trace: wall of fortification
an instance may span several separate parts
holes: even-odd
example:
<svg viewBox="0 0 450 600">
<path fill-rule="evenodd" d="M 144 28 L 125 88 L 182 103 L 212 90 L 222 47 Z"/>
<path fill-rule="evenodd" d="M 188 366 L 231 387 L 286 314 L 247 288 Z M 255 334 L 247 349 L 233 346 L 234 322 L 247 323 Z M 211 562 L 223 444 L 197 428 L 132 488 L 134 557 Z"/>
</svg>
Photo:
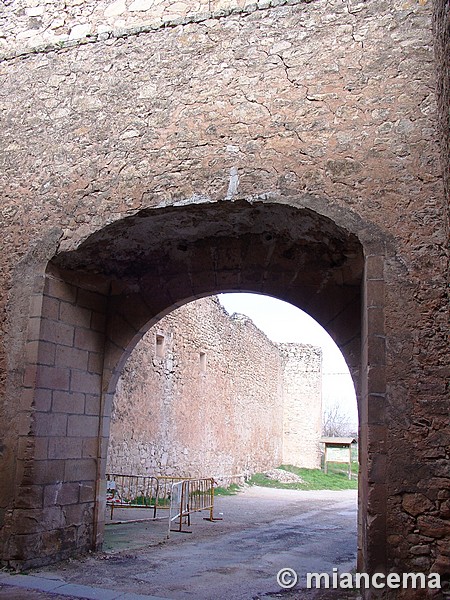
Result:
<svg viewBox="0 0 450 600">
<path fill-rule="evenodd" d="M 320 348 L 309 345 L 301 346 L 294 344 L 281 344 L 279 348 L 282 356 L 283 366 L 283 463 L 288 464 L 300 465 L 307 468 L 317 468 L 320 464 L 320 450 L 318 441 L 320 436 L 322 425 L 322 382 L 321 378 L 322 362 L 322 353 Z"/>
<path fill-rule="evenodd" d="M 143 32 L 193 22 L 200 22 L 234 13 L 248 14 L 266 7 L 312 1 L 307 0 L 167 0 L 17 0 L 4 0 L 0 13 L 0 56 L 10 56 L 58 46 L 70 46 L 85 41 L 106 40 L 110 37 L 118 37 L 134 32 Z"/>
<path fill-rule="evenodd" d="M 273 294 L 290 301 L 304 279 L 302 249 L 315 248 L 317 241 L 306 233 L 294 236 L 295 248 L 284 248 L 281 262 L 273 267 L 267 240 L 289 229 L 273 216 L 251 235 L 267 233 L 255 244 L 244 235 L 250 228 L 233 226 L 248 204 L 264 203 L 263 216 L 284 205 L 324 217 L 359 238 L 365 257 L 363 311 L 346 302 L 346 282 L 353 273 L 330 272 L 323 265 L 339 265 L 343 253 L 340 236 L 332 234 L 318 258 L 308 297 L 299 293 L 297 305 L 319 311 L 318 320 L 334 333 L 345 352 L 360 340 L 357 329 L 345 329 L 343 308 L 363 317 L 361 365 L 361 533 L 366 568 L 415 571 L 450 568 L 445 520 L 448 516 L 448 390 L 444 382 L 448 371 L 447 198 L 443 185 L 440 147 L 448 164 L 448 3 L 443 0 L 329 0 L 270 2 L 271 8 L 200 19 L 188 17 L 179 26 L 133 26 L 99 34 L 92 2 L 65 3 L 88 17 L 64 20 L 57 44 L 40 53 L 34 34 L 42 35 L 40 5 L 1 2 L 3 56 L 29 52 L 0 63 L 1 161 L 0 371 L 2 471 L 5 483 L 0 491 L 1 548 L 8 560 L 22 560 L 45 550 L 46 557 L 87 548 L 94 538 L 95 479 L 102 468 L 95 437 L 102 427 L 91 427 L 89 444 L 82 423 L 93 415 L 83 414 L 72 440 L 67 425 L 77 407 L 68 402 L 77 390 L 65 390 L 68 401 L 63 413 L 55 400 L 57 385 L 74 386 L 65 364 L 54 359 L 55 344 L 85 345 L 91 324 L 54 307 L 66 305 L 65 286 L 44 305 L 53 307 L 51 331 L 37 332 L 46 266 L 55 254 L 76 249 L 90 234 L 98 233 L 91 283 L 96 286 L 97 264 L 108 262 L 113 241 L 126 271 L 132 275 L 141 254 L 128 254 L 128 240 L 109 240 L 105 226 L 140 213 L 171 209 L 181 215 L 197 207 L 196 226 L 175 224 L 162 238 L 156 226 L 145 240 L 161 248 L 172 270 L 165 279 L 152 278 L 159 268 L 151 263 L 145 282 L 155 298 L 146 321 L 191 297 L 243 288 L 240 269 L 243 259 L 256 277 L 245 288 L 258 291 L 272 285 Z M 62 480 L 76 510 L 50 504 L 50 490 Z M 228 223 L 229 238 L 243 243 L 233 255 L 212 242 Z M 85 365 L 86 394 L 97 399 L 100 392 Z M 100 333 L 87 350 L 103 355 Z M 37 378 L 48 367 L 62 379 Z M 195 247 L 200 227 L 208 241 Z M 103 293 L 119 293 L 117 285 L 108 283 Z M 89 494 L 78 497 L 80 477 Z M 74 339 L 73 322 L 83 335 Z M 342 288 L 326 292 L 331 281 Z M 435 39 L 432 32 L 433 7 L 435 11 Z M 217 262 L 229 268 L 215 272 Z M 65 549 L 56 551 L 62 535 Z M 409 504 L 416 498 L 420 513 Z"/>
<path fill-rule="evenodd" d="M 230 317 L 214 297 L 190 303 L 168 315 L 149 331 L 135 349 L 125 367 L 115 396 L 108 456 L 108 472 L 175 475 L 203 477 L 214 476 L 216 480 L 226 482 L 235 476 L 244 476 L 277 466 L 283 462 L 314 468 L 319 466 L 318 442 L 321 431 L 321 351 L 317 348 L 292 344 L 284 346 L 281 352 L 248 318 L 237 315 Z"/>
<path fill-rule="evenodd" d="M 435 50 L 437 85 L 438 123 L 440 131 L 441 143 L 441 152 L 444 181 L 446 188 L 446 197 L 450 199 L 450 131 L 448 109 L 450 102 L 450 10 L 449 3 L 445 0 L 435 0 L 434 5 L 433 26 L 435 37 L 435 42 L 434 46 Z M 445 216 L 448 233 L 450 230 L 449 224 L 450 218 L 450 203 L 448 203 Z"/>
</svg>

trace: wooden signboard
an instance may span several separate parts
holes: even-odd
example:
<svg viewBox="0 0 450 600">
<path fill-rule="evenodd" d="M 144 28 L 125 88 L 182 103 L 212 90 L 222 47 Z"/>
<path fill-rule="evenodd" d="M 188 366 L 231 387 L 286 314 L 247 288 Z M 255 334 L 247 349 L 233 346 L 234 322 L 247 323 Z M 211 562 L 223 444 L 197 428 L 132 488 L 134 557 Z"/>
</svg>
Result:
<svg viewBox="0 0 450 600">
<path fill-rule="evenodd" d="M 320 440 L 325 446 L 324 468 L 324 472 L 328 473 L 328 463 L 331 462 L 348 464 L 348 477 L 351 481 L 352 446 L 352 444 L 356 443 L 356 439 L 351 437 L 347 438 L 338 438 L 328 437 Z"/>
</svg>

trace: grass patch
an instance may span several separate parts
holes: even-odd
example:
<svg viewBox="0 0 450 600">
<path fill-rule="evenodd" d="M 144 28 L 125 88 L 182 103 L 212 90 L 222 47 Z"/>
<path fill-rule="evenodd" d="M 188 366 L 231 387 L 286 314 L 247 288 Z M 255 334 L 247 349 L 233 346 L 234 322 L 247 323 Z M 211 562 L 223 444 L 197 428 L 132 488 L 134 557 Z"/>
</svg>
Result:
<svg viewBox="0 0 450 600">
<path fill-rule="evenodd" d="M 334 490 L 357 489 L 357 473 L 358 467 L 357 463 L 352 464 L 352 479 L 348 480 L 348 473 L 346 465 L 338 463 L 328 463 L 328 472 L 326 475 L 321 469 L 310 469 L 300 468 L 290 465 L 282 465 L 278 468 L 294 473 L 302 478 L 303 483 L 282 483 L 268 478 L 262 473 L 255 473 L 247 482 L 248 484 L 281 489 L 308 490 Z"/>
<path fill-rule="evenodd" d="M 217 496 L 228 496 L 237 494 L 240 488 L 241 487 L 237 484 L 231 484 L 231 485 L 227 487 L 223 487 L 219 486 L 214 488 L 214 495 Z"/>
<path fill-rule="evenodd" d="M 155 502 L 155 498 L 146 496 L 137 496 L 136 498 L 129 500 L 127 499 L 124 501 L 132 505 L 141 506 L 154 506 Z M 165 506 L 170 504 L 170 498 L 158 498 L 157 506 Z"/>
</svg>

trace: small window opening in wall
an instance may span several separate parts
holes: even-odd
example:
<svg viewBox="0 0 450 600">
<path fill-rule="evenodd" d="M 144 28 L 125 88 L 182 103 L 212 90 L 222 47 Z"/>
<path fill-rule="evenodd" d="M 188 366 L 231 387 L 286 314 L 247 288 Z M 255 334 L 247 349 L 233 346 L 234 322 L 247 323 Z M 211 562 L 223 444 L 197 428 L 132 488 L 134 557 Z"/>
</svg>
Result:
<svg viewBox="0 0 450 600">
<path fill-rule="evenodd" d="M 200 372 L 205 374 L 207 365 L 206 354 L 205 352 L 200 352 L 199 356 L 200 360 Z"/>
<path fill-rule="evenodd" d="M 164 335 L 156 334 L 156 356 L 160 358 L 164 357 L 165 343 L 165 339 Z"/>
</svg>

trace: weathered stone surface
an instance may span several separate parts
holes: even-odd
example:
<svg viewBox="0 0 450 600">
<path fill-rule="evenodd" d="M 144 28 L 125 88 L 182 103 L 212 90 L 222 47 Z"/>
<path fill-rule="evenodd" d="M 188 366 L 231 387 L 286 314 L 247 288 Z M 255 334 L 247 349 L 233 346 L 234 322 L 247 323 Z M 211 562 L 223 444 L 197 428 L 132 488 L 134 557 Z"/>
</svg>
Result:
<svg viewBox="0 0 450 600">
<path fill-rule="evenodd" d="M 428 498 L 422 494 L 404 494 L 402 501 L 402 506 L 410 515 L 416 516 L 423 513 L 427 511 L 435 505 L 431 502 Z"/>
<path fill-rule="evenodd" d="M 244 315 L 229 316 L 213 297 L 187 304 L 165 317 L 144 336 L 129 358 L 119 381 L 112 416 L 107 472 L 204 477 L 214 477 L 219 483 L 240 482 L 253 473 L 287 463 L 309 468 L 320 468 L 319 440 L 321 433 L 321 350 L 312 346 L 292 344 L 275 345 Z"/>
<path fill-rule="evenodd" d="M 320 468 L 321 457 L 318 441 L 321 433 L 322 425 L 321 396 L 322 392 L 322 383 L 320 379 L 322 355 L 320 348 L 290 344 L 280 344 L 279 348 L 282 355 L 282 368 L 283 376 L 282 380 L 283 394 L 283 441 L 282 462 L 308 468 Z"/>
<path fill-rule="evenodd" d="M 437 515 L 448 486 L 448 394 L 443 383 L 448 372 L 447 244 L 448 240 L 448 3 L 408 0 L 353 2 L 330 1 L 262 3 L 246 7 L 244 2 L 155 2 L 149 11 L 129 11 L 132 0 L 104 15 L 113 2 L 66 2 L 3 3 L 0 24 L 4 60 L 0 66 L 2 231 L 0 384 L 2 484 L 0 514 L 2 555 L 6 561 L 49 560 L 99 544 L 101 524 L 92 509 L 67 511 L 58 529 L 21 535 L 17 504 L 22 486 L 49 486 L 77 473 L 71 458 L 49 458 L 51 437 L 81 437 L 87 474 L 80 473 L 80 481 L 91 482 L 104 471 L 107 419 L 92 420 L 94 407 L 110 402 L 120 370 L 136 342 L 150 326 L 180 303 L 208 294 L 239 289 L 272 294 L 306 309 L 331 332 L 347 357 L 358 386 L 361 430 L 361 570 L 410 570 L 430 559 L 448 535 Z M 398 550 L 386 535 L 413 535 L 416 530 L 431 538 L 431 555 L 415 556 L 409 549 L 419 544 L 407 539 Z M 404 494 L 421 494 L 434 504 L 416 518 L 401 505 Z M 89 353 L 87 371 L 80 353 L 69 369 L 78 390 L 67 389 L 65 347 Z M 87 326 L 83 292 L 95 293 L 98 303 Z M 84 415 L 79 395 L 72 414 L 60 394 L 84 394 Z M 130 297 L 149 308 L 132 319 Z M 78 318 L 57 312 L 64 303 L 72 304 Z M 89 31 L 92 36 L 69 40 L 70 31 Z M 93 458 L 92 441 L 99 435 L 97 459 Z M 23 441 L 38 435 L 36 446 Z M 51 374 L 58 374 L 58 386 L 53 387 Z"/>
<path fill-rule="evenodd" d="M 431 516 L 422 516 L 418 518 L 418 526 L 421 534 L 432 537 L 437 539 L 447 537 L 450 535 L 450 521 Z"/>
</svg>

